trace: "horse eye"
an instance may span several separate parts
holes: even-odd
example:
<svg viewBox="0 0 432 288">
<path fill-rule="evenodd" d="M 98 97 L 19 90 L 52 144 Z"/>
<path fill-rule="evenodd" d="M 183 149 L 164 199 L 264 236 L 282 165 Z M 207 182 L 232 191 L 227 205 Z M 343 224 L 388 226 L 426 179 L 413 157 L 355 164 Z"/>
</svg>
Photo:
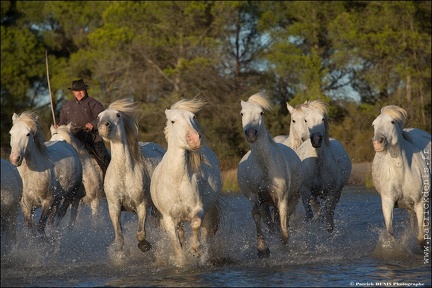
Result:
<svg viewBox="0 0 432 288">
<path fill-rule="evenodd" d="M 390 122 L 393 124 L 395 124 L 395 121 L 393 120 Z"/>
<path fill-rule="evenodd" d="M 305 120 L 304 120 L 306 124 L 307 122 L 306 118 Z"/>
<path fill-rule="evenodd" d="M 295 123 L 295 120 L 292 120 L 293 123 Z"/>
<path fill-rule="evenodd" d="M 322 118 L 323 123 L 325 120 L 325 118 Z"/>
<path fill-rule="evenodd" d="M 264 113 L 265 112 L 260 112 L 260 115 L 263 115 Z"/>
<path fill-rule="evenodd" d="M 240 113 L 241 116 L 243 116 L 243 113 Z"/>
<path fill-rule="evenodd" d="M 197 116 L 195 115 L 194 114 L 193 119 L 197 119 Z"/>
<path fill-rule="evenodd" d="M 119 119 L 120 117 L 120 113 L 117 113 L 116 115 Z"/>
<path fill-rule="evenodd" d="M 30 133 L 29 133 L 25 136 L 30 136 Z"/>
<path fill-rule="evenodd" d="M 171 121 L 172 124 L 176 123 L 174 122 L 176 121 Z"/>
</svg>

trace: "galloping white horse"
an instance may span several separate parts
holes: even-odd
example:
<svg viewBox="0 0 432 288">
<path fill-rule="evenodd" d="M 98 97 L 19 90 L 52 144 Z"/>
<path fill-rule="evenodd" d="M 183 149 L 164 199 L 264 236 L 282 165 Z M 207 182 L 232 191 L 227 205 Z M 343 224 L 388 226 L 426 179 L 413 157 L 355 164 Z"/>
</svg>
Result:
<svg viewBox="0 0 432 288">
<path fill-rule="evenodd" d="M 82 167 L 77 153 L 72 146 L 63 141 L 54 141 L 44 142 L 44 137 L 39 125 L 37 114 L 30 112 L 24 112 L 20 115 L 14 114 L 12 118 L 13 122 L 13 126 L 10 131 L 11 139 L 10 144 L 12 148 L 10 158 L 11 163 L 17 166 L 23 182 L 23 192 L 21 202 L 20 202 L 24 218 L 27 222 L 30 230 L 33 230 L 34 221 L 33 218 L 34 209 L 38 207 L 42 207 L 42 211 L 37 228 L 38 233 L 44 234 L 45 226 L 47 220 L 50 215 L 57 216 L 58 223 L 65 214 L 69 205 L 72 203 L 70 223 L 71 225 L 75 222 L 79 201 L 85 194 L 84 188 L 82 184 Z"/>
<path fill-rule="evenodd" d="M 19 202 L 21 198 L 23 185 L 22 184 L 22 180 L 16 167 L 6 160 L 1 157 L 1 238 L 2 242 L 8 244 L 13 242 L 16 238 L 16 226 L 18 214 L 19 207 Z"/>
<path fill-rule="evenodd" d="M 103 139 L 110 142 L 111 154 L 112 158 L 106 172 L 104 183 L 104 188 L 108 203 L 109 212 L 115 234 L 114 247 L 121 251 L 123 247 L 124 241 L 120 220 L 121 216 L 121 211 L 127 211 L 136 213 L 138 218 L 138 230 L 136 235 L 138 242 L 138 246 L 143 253 L 151 249 L 151 244 L 146 240 L 145 225 L 148 210 L 152 205 L 152 201 L 150 195 L 150 185 L 151 177 L 155 168 L 162 158 L 166 150 L 161 146 L 152 142 L 146 143 L 142 143 L 138 142 L 138 125 L 135 118 L 136 104 L 126 99 L 121 99 L 114 102 L 105 110 L 99 114 L 98 131 Z"/>
<path fill-rule="evenodd" d="M 375 187 L 381 196 L 383 214 L 387 232 L 393 240 L 393 231 L 392 224 L 394 208 L 403 208 L 408 210 L 413 222 L 414 216 L 414 211 L 417 218 L 418 231 L 417 238 L 420 245 L 424 248 L 426 243 L 424 236 L 424 205 L 430 200 L 430 182 L 431 178 L 430 161 L 430 149 L 431 135 L 427 133 L 429 137 L 429 143 L 420 143 L 416 144 L 412 141 L 422 138 L 417 136 L 414 140 L 403 128 L 407 118 L 407 112 L 402 108 L 393 105 L 389 105 L 381 108 L 381 114 L 374 120 L 372 124 L 374 128 L 373 146 L 376 153 L 372 165 L 372 174 Z M 426 131 L 422 133 L 415 133 L 411 135 L 425 135 Z M 426 145 L 426 149 L 422 150 L 417 145 L 422 147 Z"/>
<path fill-rule="evenodd" d="M 290 216 L 293 212 L 300 196 L 300 187 L 302 182 L 303 176 L 301 172 L 301 161 L 295 152 L 287 146 L 273 141 L 266 129 L 263 116 L 264 110 L 270 111 L 271 106 L 268 100 L 259 94 L 256 94 L 249 97 L 247 102 L 241 101 L 242 110 L 241 111 L 243 130 L 245 133 L 246 139 L 250 144 L 251 149 L 248 153 L 244 155 L 239 164 L 237 178 L 241 190 L 250 201 L 252 205 L 252 215 L 256 225 L 258 242 L 257 247 L 259 257 L 268 257 L 270 252 L 265 242 L 263 232 L 261 225 L 261 218 L 262 214 L 267 225 L 272 228 L 270 219 L 269 206 L 273 206 L 280 218 L 281 232 L 281 239 L 284 244 L 288 244 L 289 233 L 288 229 Z"/>
<path fill-rule="evenodd" d="M 217 158 L 214 152 L 208 147 L 202 144 L 194 113 L 198 112 L 206 103 L 202 100 L 195 98 L 191 100 L 181 100 L 165 111 L 167 120 L 165 130 L 165 136 L 168 143 L 168 149 L 161 162 L 154 171 L 151 184 L 151 195 L 154 203 L 163 216 L 163 224 L 171 239 L 176 255 L 177 264 L 182 265 L 184 261 L 183 249 L 185 242 L 182 223 L 186 221 L 190 222 L 192 230 L 192 241 L 191 246 L 193 255 L 197 257 L 201 255 L 206 256 L 207 248 L 206 244 L 208 235 L 214 235 L 218 229 L 219 221 L 218 199 L 221 191 L 221 178 Z M 204 248 L 205 253 L 200 253 L 200 245 Z M 201 239 L 198 238 L 201 231 Z"/>
<path fill-rule="evenodd" d="M 291 115 L 290 128 L 289 135 L 279 135 L 274 137 L 274 141 L 286 145 L 296 151 L 300 145 L 305 141 L 309 139 L 308 130 L 305 124 L 304 119 L 304 110 L 305 104 L 298 104 L 295 108 L 287 102 L 286 104 L 289 112 Z"/>
<path fill-rule="evenodd" d="M 73 134 L 71 124 L 66 125 L 61 125 L 56 128 L 51 124 L 50 130 L 52 136 L 50 140 L 53 141 L 65 141 L 74 147 L 80 158 L 83 170 L 83 184 L 85 188 L 86 194 L 82 199 L 83 203 L 87 204 L 91 209 L 92 215 L 92 219 L 96 220 L 99 212 L 100 204 L 99 202 L 101 198 L 106 197 L 103 189 L 103 172 L 95 158 L 91 156 L 87 149 L 84 146 Z"/>
<path fill-rule="evenodd" d="M 301 190 L 302 199 L 306 212 L 306 219 L 311 219 L 313 215 L 311 204 L 315 209 L 316 214 L 319 208 L 319 217 L 325 224 L 328 232 L 332 232 L 334 228 L 334 211 L 339 200 L 342 189 L 348 182 L 349 177 L 351 173 L 351 162 L 347 153 L 340 142 L 334 139 L 330 141 L 329 134 L 329 128 L 327 112 L 328 104 L 320 100 L 310 101 L 303 105 L 304 117 L 304 121 L 308 129 L 310 137 L 310 141 L 305 141 L 296 151 L 302 161 L 304 179 Z M 320 205 L 319 199 L 323 200 Z"/>
</svg>

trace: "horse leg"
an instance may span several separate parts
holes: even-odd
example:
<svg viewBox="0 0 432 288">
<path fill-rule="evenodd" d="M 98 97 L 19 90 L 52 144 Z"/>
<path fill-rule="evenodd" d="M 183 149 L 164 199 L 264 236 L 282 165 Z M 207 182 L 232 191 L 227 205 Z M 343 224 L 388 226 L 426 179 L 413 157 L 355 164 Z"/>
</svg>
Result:
<svg viewBox="0 0 432 288">
<path fill-rule="evenodd" d="M 176 227 L 176 229 L 178 237 L 181 247 L 184 247 L 185 243 L 184 229 L 183 228 L 182 222 L 179 222 Z"/>
<path fill-rule="evenodd" d="M 287 245 L 288 243 L 289 234 L 288 221 L 289 216 L 288 212 L 287 201 L 282 200 L 280 201 L 279 202 L 279 210 L 281 229 L 281 240 L 284 245 Z"/>
<path fill-rule="evenodd" d="M 198 257 L 200 256 L 199 249 L 199 244 L 200 246 L 199 239 L 199 235 L 202 222 L 202 216 L 203 212 L 202 210 L 197 213 L 199 215 L 195 215 L 192 219 L 191 221 L 192 235 L 191 240 L 191 245 L 192 253 L 194 257 Z"/>
<path fill-rule="evenodd" d="M 22 197 L 20 204 L 23 216 L 23 217 L 27 223 L 29 231 L 31 231 L 33 234 L 34 232 L 33 228 L 34 218 L 34 209 L 31 204 L 29 204 L 25 197 Z"/>
<path fill-rule="evenodd" d="M 417 224 L 418 228 L 417 239 L 419 244 L 423 250 L 426 248 L 426 242 L 424 230 L 424 216 L 425 214 L 423 208 L 423 202 L 419 202 L 414 208 L 417 218 Z"/>
<path fill-rule="evenodd" d="M 315 215 L 315 217 L 319 216 L 320 208 L 320 204 L 317 198 L 318 197 L 311 197 L 310 201 L 309 202 L 313 210 L 313 215 Z"/>
<path fill-rule="evenodd" d="M 115 235 L 115 239 L 114 243 L 116 249 L 121 250 L 123 249 L 124 242 L 124 238 L 122 234 L 122 229 L 120 220 L 121 216 L 121 212 L 120 203 L 113 203 L 109 201 L 108 202 L 108 208 L 110 217 Z"/>
<path fill-rule="evenodd" d="M 257 242 L 258 256 L 260 258 L 268 258 L 270 255 L 270 251 L 265 242 L 261 224 L 261 214 L 259 204 L 257 199 L 256 198 L 252 200 L 253 205 L 251 213 L 256 226 L 257 234 L 257 238 L 258 244 Z"/>
<path fill-rule="evenodd" d="M 56 204 L 56 200 L 48 199 L 47 199 L 42 202 L 42 211 L 38 224 L 37 228 L 37 232 L 41 235 L 45 236 L 45 228 L 47 220 L 51 213 L 53 208 Z"/>
<path fill-rule="evenodd" d="M 392 241 L 394 240 L 392 224 L 393 218 L 394 201 L 390 199 L 382 198 L 382 210 L 386 228 L 387 233 L 390 238 L 388 241 Z"/>
<path fill-rule="evenodd" d="M 149 251 L 152 247 L 152 245 L 145 239 L 146 237 L 145 227 L 146 215 L 146 208 L 144 202 L 143 202 L 138 206 L 137 210 L 138 224 L 138 231 L 136 235 L 138 241 L 138 245 L 139 249 L 143 252 Z"/>
<path fill-rule="evenodd" d="M 78 212 L 78 208 L 80 203 L 80 199 L 73 198 L 75 199 L 72 200 L 71 209 L 71 213 L 70 217 L 69 226 L 71 228 L 75 225 Z"/>
<path fill-rule="evenodd" d="M 328 196 L 324 201 L 322 215 L 321 213 L 320 217 L 323 221 L 326 227 L 326 230 L 330 233 L 332 233 L 334 228 L 334 213 L 336 206 L 339 201 L 340 195 L 340 190 L 338 194 L 337 192 L 336 195 L 328 195 Z"/>
<path fill-rule="evenodd" d="M 161 219 L 167 232 L 169 237 L 170 237 L 172 245 L 173 245 L 174 251 L 176 255 L 177 264 L 181 266 L 184 264 L 184 258 L 183 251 L 176 233 L 176 225 L 173 220 L 172 218 L 167 215 L 163 215 L 165 216 Z"/>
<path fill-rule="evenodd" d="M 308 221 L 312 219 L 313 218 L 313 214 L 310 201 L 312 197 L 311 191 L 305 187 L 302 187 L 301 190 L 301 196 L 304 208 L 305 208 L 305 220 Z"/>
</svg>

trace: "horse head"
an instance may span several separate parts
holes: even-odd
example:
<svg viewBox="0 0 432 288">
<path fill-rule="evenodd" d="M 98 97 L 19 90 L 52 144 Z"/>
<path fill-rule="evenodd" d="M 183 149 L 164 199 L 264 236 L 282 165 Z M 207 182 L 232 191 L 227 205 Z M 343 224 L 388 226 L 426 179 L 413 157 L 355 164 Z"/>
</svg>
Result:
<svg viewBox="0 0 432 288">
<path fill-rule="evenodd" d="M 291 106 L 287 101 L 287 108 L 291 116 L 291 119 L 289 135 L 299 142 L 301 143 L 306 141 L 309 137 L 308 129 L 304 120 L 304 104 L 297 105 L 296 107 Z"/>
<path fill-rule="evenodd" d="M 23 112 L 20 116 L 14 113 L 12 117 L 13 125 L 10 131 L 11 141 L 10 139 L 11 153 L 9 159 L 12 164 L 16 166 L 20 166 L 23 160 L 28 153 L 30 149 L 38 148 L 42 152 L 44 152 L 43 147 L 44 140 L 37 121 L 38 117 L 35 113 L 31 112 Z"/>
<path fill-rule="evenodd" d="M 371 123 L 374 128 L 374 135 L 372 139 L 373 147 L 376 152 L 381 152 L 387 149 L 388 145 L 393 146 L 397 144 L 400 140 L 400 138 L 403 134 L 403 128 L 407 117 L 407 113 L 404 109 L 394 105 L 389 105 L 381 108 L 381 114 Z"/>
<path fill-rule="evenodd" d="M 166 109 L 165 112 L 167 120 L 165 130 L 165 135 L 168 143 L 171 143 L 182 149 L 189 150 L 197 150 L 201 148 L 201 135 L 199 132 L 194 113 L 188 111 L 176 109 Z"/>
<path fill-rule="evenodd" d="M 196 97 L 194 99 L 188 100 L 184 99 L 172 105 L 170 108 L 165 110 L 166 118 L 167 120 L 165 128 L 165 136 L 169 144 L 171 143 L 182 149 L 194 151 L 200 149 L 202 145 L 201 141 L 201 137 L 196 120 L 195 113 L 199 111 L 207 103 L 203 100 Z"/>
<path fill-rule="evenodd" d="M 250 96 L 247 102 L 241 100 L 241 106 L 242 108 L 241 113 L 243 130 L 245 134 L 247 141 L 252 144 L 258 139 L 260 132 L 265 131 L 265 127 L 263 115 L 265 110 L 270 111 L 271 107 L 270 102 L 263 96 L 259 94 L 254 95 Z"/>
<path fill-rule="evenodd" d="M 309 101 L 305 104 L 304 109 L 304 121 L 307 128 L 309 132 L 309 136 L 311 143 L 314 148 L 321 148 L 323 138 L 327 144 L 329 143 L 328 128 L 328 118 L 327 114 L 328 104 L 321 100 L 315 100 L 313 101 Z"/>
</svg>

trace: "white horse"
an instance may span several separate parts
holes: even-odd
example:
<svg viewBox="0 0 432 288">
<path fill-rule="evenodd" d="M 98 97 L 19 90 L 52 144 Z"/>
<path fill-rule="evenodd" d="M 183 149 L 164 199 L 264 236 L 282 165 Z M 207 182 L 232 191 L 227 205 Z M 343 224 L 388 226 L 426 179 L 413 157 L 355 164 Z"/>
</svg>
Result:
<svg viewBox="0 0 432 288">
<path fill-rule="evenodd" d="M 296 151 L 302 161 L 304 179 L 301 190 L 302 199 L 306 212 L 306 219 L 313 219 L 313 213 L 311 207 L 313 204 L 315 212 L 319 214 L 320 219 L 325 223 L 327 231 L 332 232 L 334 228 L 334 211 L 339 200 L 342 189 L 348 182 L 351 172 L 351 162 L 347 153 L 340 142 L 334 139 L 329 139 L 329 120 L 327 114 L 328 104 L 320 100 L 310 101 L 303 105 L 304 117 L 304 121 L 308 129 L 308 133 L 310 136 L 310 141 L 305 141 Z"/>
<path fill-rule="evenodd" d="M 22 180 L 16 167 L 6 160 L 2 158 L 1 161 L 1 239 L 4 243 L 8 244 L 13 242 L 16 238 L 16 226 L 18 214 L 19 207 L 19 202 L 21 198 L 23 185 L 22 184 Z"/>
<path fill-rule="evenodd" d="M 78 154 L 81 161 L 83 172 L 83 184 L 85 188 L 86 194 L 82 199 L 83 202 L 91 208 L 92 219 L 96 220 L 98 216 L 100 208 L 100 199 L 104 198 L 105 196 L 103 185 L 103 172 L 98 164 L 96 159 L 90 155 L 88 151 L 80 141 L 73 135 L 71 123 L 67 125 L 61 125 L 56 128 L 51 124 L 50 130 L 52 136 L 50 140 L 53 141 L 65 141 L 74 147 Z"/>
<path fill-rule="evenodd" d="M 190 222 L 192 230 L 192 237 L 191 248 L 194 256 L 207 255 L 207 241 L 208 235 L 214 235 L 218 229 L 219 221 L 218 199 L 221 191 L 221 178 L 217 158 L 214 152 L 208 147 L 202 144 L 194 113 L 198 112 L 206 103 L 202 100 L 195 98 L 191 100 L 182 100 L 174 104 L 165 111 L 167 120 L 165 130 L 165 136 L 168 143 L 168 149 L 161 162 L 157 167 L 153 175 L 151 185 L 151 195 L 154 203 L 163 216 L 162 222 L 170 238 L 175 251 L 177 264 L 182 265 L 184 261 L 184 253 L 182 248 L 185 244 L 183 228 L 183 222 Z M 205 252 L 200 253 L 200 244 Z M 201 231 L 201 238 L 198 237 Z"/>
<path fill-rule="evenodd" d="M 13 122 L 13 126 L 10 131 L 11 139 L 11 150 L 10 159 L 11 163 L 17 166 L 23 182 L 23 192 L 21 202 L 20 202 L 24 218 L 28 222 L 29 229 L 33 231 L 34 219 L 33 221 L 34 210 L 39 207 L 43 207 L 39 222 L 37 226 L 37 231 L 44 236 L 46 221 L 50 215 L 57 216 L 58 221 L 57 224 L 66 213 L 68 206 L 72 204 L 70 221 L 70 225 L 74 224 L 77 214 L 77 210 L 80 199 L 85 195 L 84 188 L 82 184 L 82 167 L 77 153 L 72 146 L 63 141 L 54 141 L 44 142 L 44 137 L 39 124 L 37 114 L 30 112 L 24 112 L 20 115 L 14 114 L 12 118 Z"/>
<path fill-rule="evenodd" d="M 262 214 L 267 225 L 272 229 L 269 210 L 270 206 L 274 207 L 279 218 L 281 230 L 281 239 L 284 244 L 288 244 L 289 232 L 289 218 L 295 209 L 300 196 L 300 187 L 302 182 L 303 176 L 301 172 L 301 162 L 295 151 L 285 145 L 274 142 L 266 129 L 263 116 L 264 110 L 270 111 L 271 106 L 268 100 L 259 94 L 256 94 L 249 97 L 247 102 L 241 101 L 241 111 L 243 130 L 245 133 L 246 139 L 250 144 L 251 149 L 248 153 L 244 155 L 239 164 L 237 176 L 240 189 L 250 201 L 252 205 L 252 215 L 256 225 L 258 242 L 257 247 L 259 257 L 268 257 L 270 252 L 265 242 L 263 232 L 261 225 L 261 218 Z"/>
<path fill-rule="evenodd" d="M 275 142 L 283 144 L 293 149 L 293 150 L 297 150 L 300 145 L 305 141 L 309 139 L 307 128 L 304 121 L 304 110 L 305 104 L 300 104 L 295 107 L 291 106 L 287 101 L 287 108 L 291 116 L 289 135 L 278 135 L 273 138 Z"/>
<path fill-rule="evenodd" d="M 145 225 L 148 209 L 153 206 L 150 194 L 150 185 L 151 177 L 155 168 L 162 158 L 166 150 L 161 146 L 152 142 L 146 143 L 142 143 L 138 142 L 138 125 L 135 118 L 136 104 L 126 99 L 121 99 L 114 102 L 105 110 L 99 114 L 98 131 L 103 139 L 110 142 L 111 154 L 111 160 L 106 172 L 104 183 L 104 188 L 108 203 L 109 213 L 112 223 L 115 235 L 114 247 L 119 250 L 122 250 L 124 242 L 120 220 L 122 210 L 137 213 L 138 223 L 138 230 L 136 235 L 138 242 L 138 247 L 144 252 L 151 249 L 151 244 L 146 240 Z"/>
<path fill-rule="evenodd" d="M 430 182 L 431 178 L 430 161 L 430 148 L 431 136 L 428 132 L 429 143 L 424 143 L 421 141 L 417 144 L 421 147 L 425 146 L 426 149 L 417 147 L 408 133 L 403 130 L 404 125 L 407 118 L 407 112 L 402 108 L 393 105 L 389 105 L 381 108 L 381 114 L 374 120 L 372 124 L 374 128 L 373 146 L 376 153 L 372 165 L 372 174 L 375 187 L 381 196 L 383 214 L 387 232 L 391 239 L 394 239 L 392 224 L 394 208 L 403 208 L 408 210 L 412 221 L 414 221 L 414 212 L 417 218 L 417 222 L 418 230 L 417 239 L 420 245 L 424 248 L 426 243 L 424 236 L 424 215 L 424 205 L 428 205 L 430 197 Z M 421 140 L 422 136 L 426 136 L 426 132 L 418 133 L 410 131 L 416 138 Z"/>
</svg>

